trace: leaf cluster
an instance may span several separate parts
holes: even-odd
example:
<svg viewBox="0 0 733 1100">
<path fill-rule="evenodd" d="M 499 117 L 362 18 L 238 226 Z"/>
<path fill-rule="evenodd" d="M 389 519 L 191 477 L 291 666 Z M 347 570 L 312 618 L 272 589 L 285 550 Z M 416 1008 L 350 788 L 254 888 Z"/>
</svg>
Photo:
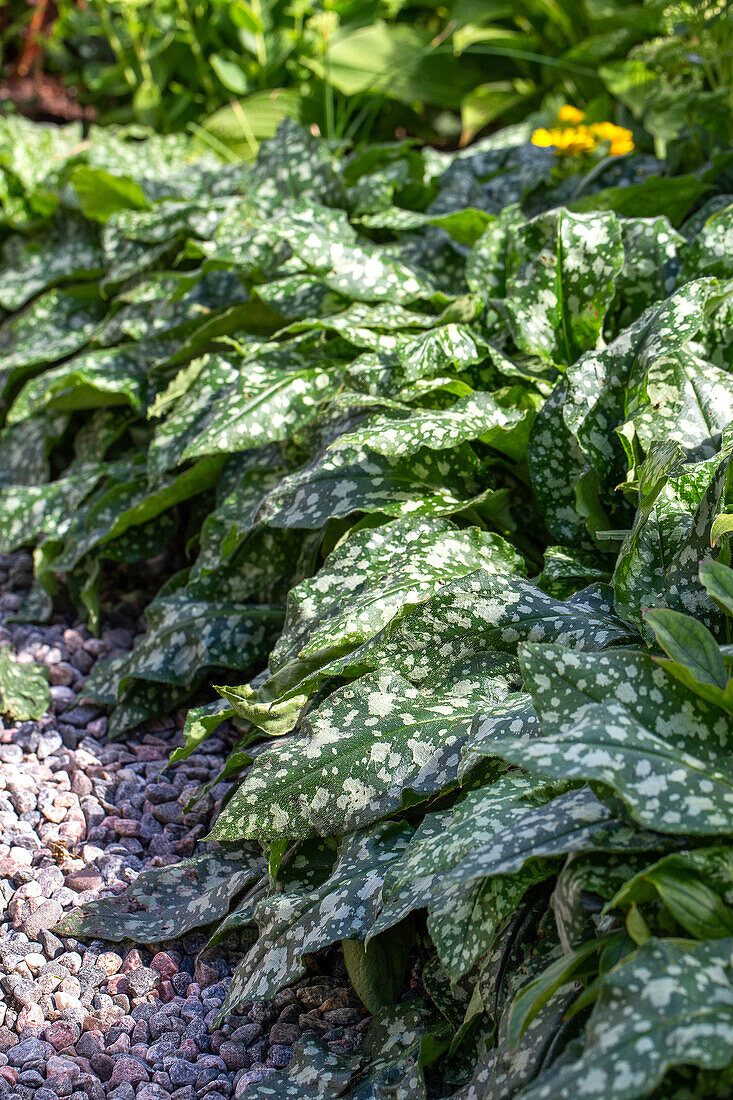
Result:
<svg viewBox="0 0 733 1100">
<path fill-rule="evenodd" d="M 425 1068 L 453 1098 L 710 1096 L 731 1082 L 733 757 L 730 738 L 732 573 L 728 562 L 733 407 L 730 240 L 733 211 L 715 165 L 683 177 L 641 156 L 557 183 L 552 155 L 513 127 L 457 155 L 389 144 L 337 159 L 328 145 L 287 123 L 250 167 L 226 168 L 164 139 L 142 146 L 132 134 L 95 133 L 46 174 L 37 165 L 7 207 L 0 276 L 5 424 L 0 437 L 4 549 L 35 544 L 38 609 L 65 587 L 97 619 L 109 570 L 181 547 L 177 568 L 147 608 L 148 628 L 128 655 L 97 666 L 86 690 L 114 707 L 111 728 L 118 735 L 215 681 L 219 698 L 190 711 L 179 760 L 229 720 L 241 734 L 222 775 L 233 787 L 205 848 L 194 860 L 141 875 L 125 898 L 86 907 L 64 925 L 67 932 L 152 943 L 206 925 L 215 944 L 253 927 L 259 934 L 237 967 L 224 1014 L 241 1000 L 265 999 L 303 974 L 307 954 L 342 941 L 357 990 L 376 1015 L 361 1051 L 342 1057 L 306 1038 L 287 1072 L 252 1086 L 253 1096 L 426 1097 Z M 403 1000 L 399 992 L 409 951 L 422 955 L 424 997 Z"/>
</svg>

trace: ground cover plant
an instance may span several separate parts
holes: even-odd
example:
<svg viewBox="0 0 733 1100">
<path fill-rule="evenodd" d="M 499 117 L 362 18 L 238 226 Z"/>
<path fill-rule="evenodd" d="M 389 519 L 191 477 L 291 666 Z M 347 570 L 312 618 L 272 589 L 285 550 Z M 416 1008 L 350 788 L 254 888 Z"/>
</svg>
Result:
<svg viewBox="0 0 733 1100">
<path fill-rule="evenodd" d="M 0 439 L 2 550 L 34 545 L 36 583 L 20 616 L 44 615 L 64 592 L 98 621 L 113 571 L 176 547 L 178 567 L 147 608 L 148 629 L 127 657 L 96 666 L 86 691 L 111 706 L 113 735 L 204 692 L 208 700 L 190 710 L 179 760 L 227 720 L 239 735 L 224 772 L 232 791 L 208 841 L 191 860 L 141 875 L 126 896 L 83 908 L 64 926 L 67 934 L 152 943 L 207 925 L 212 941 L 248 944 L 222 1013 L 241 1000 L 266 999 L 302 974 L 304 955 L 341 941 L 352 982 L 375 1018 L 361 1050 L 343 1055 L 304 1038 L 289 1068 L 249 1087 L 251 1097 L 633 1098 L 729 1096 L 733 1069 L 733 763 L 730 746 L 733 574 L 729 564 L 733 398 L 733 193 L 726 156 L 674 176 L 665 162 L 611 148 L 631 140 L 617 131 L 593 131 L 592 147 L 551 134 L 587 125 L 568 110 L 539 132 L 516 125 L 459 154 L 389 143 L 336 159 L 328 144 L 287 122 L 250 168 L 198 157 L 180 136 L 139 141 L 133 132 L 48 130 L 5 119 L 5 149 L 23 133 L 25 157 L 4 158 L 0 341 L 5 422 Z M 424 962 L 421 996 L 401 997 L 408 957 Z"/>
</svg>

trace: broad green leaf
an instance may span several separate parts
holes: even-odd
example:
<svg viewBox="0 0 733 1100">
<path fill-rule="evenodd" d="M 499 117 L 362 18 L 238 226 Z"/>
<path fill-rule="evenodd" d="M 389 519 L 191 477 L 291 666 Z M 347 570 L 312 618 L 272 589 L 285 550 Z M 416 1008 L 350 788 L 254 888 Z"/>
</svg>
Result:
<svg viewBox="0 0 733 1100">
<path fill-rule="evenodd" d="M 286 699 L 270 702 L 263 702 L 259 694 L 258 687 L 244 684 L 236 687 L 216 686 L 217 691 L 239 716 L 270 736 L 279 736 L 291 732 L 296 725 L 301 712 L 308 699 L 308 694 L 291 696 Z"/>
<path fill-rule="evenodd" d="M 224 324 L 225 330 L 229 326 L 235 327 L 242 316 L 242 307 L 249 297 L 235 272 L 214 271 L 192 277 L 189 273 L 165 272 L 144 276 L 131 287 L 125 289 L 115 298 L 115 312 L 108 317 L 98 336 L 99 342 L 108 345 L 129 340 L 141 341 L 166 338 L 180 343 L 180 347 L 171 353 L 171 358 L 180 358 L 186 350 L 193 351 L 193 343 L 200 338 L 204 344 L 220 334 L 214 329 L 219 317 Z"/>
<path fill-rule="evenodd" d="M 544 555 L 543 569 L 536 582 L 539 587 L 553 597 L 560 599 L 567 599 L 580 588 L 591 583 L 607 583 L 610 579 L 610 572 L 603 566 L 607 565 L 599 555 L 556 545 L 545 548 Z"/>
<path fill-rule="evenodd" d="M 351 984 L 364 1005 L 370 1012 L 375 1013 L 381 1009 L 397 1003 L 403 988 L 410 946 L 414 940 L 414 932 L 410 935 L 410 930 L 397 929 L 371 941 L 367 947 L 358 939 L 346 939 L 341 942 L 344 960 Z"/>
<path fill-rule="evenodd" d="M 516 1050 L 522 1037 L 533 1020 L 558 989 L 578 979 L 578 975 L 588 966 L 589 958 L 598 952 L 604 944 L 603 940 L 591 939 L 580 947 L 562 956 L 547 968 L 539 978 L 525 986 L 512 1005 L 508 1028 L 508 1039 L 511 1047 Z"/>
<path fill-rule="evenodd" d="M 323 61 L 316 57 L 306 62 L 321 79 L 331 82 L 338 90 L 348 96 L 371 93 L 379 97 L 395 98 L 405 103 L 420 102 L 458 108 L 463 94 L 479 82 L 481 70 L 477 63 L 468 57 L 432 56 L 430 48 L 430 31 L 407 23 L 394 23 L 375 20 L 368 24 L 339 34 L 330 45 Z"/>
<path fill-rule="evenodd" d="M 216 141 L 242 158 L 250 158 L 256 153 L 259 142 L 264 139 L 273 137 L 283 119 L 298 118 L 301 112 L 301 102 L 297 91 L 291 88 L 274 88 L 237 99 L 231 104 L 221 107 L 203 120 L 202 131 Z M 221 59 L 217 76 L 236 94 L 240 94 L 247 89 L 241 85 L 244 75 L 240 67 L 232 62 L 226 61 L 228 84 L 222 66 L 225 59 Z M 209 58 L 213 68 L 216 54 Z"/>
<path fill-rule="evenodd" d="M 362 827 L 403 807 L 422 801 L 456 780 L 461 746 L 474 717 L 506 692 L 505 662 L 485 662 L 481 670 L 458 664 L 451 666 L 446 657 L 429 687 L 416 688 L 402 676 L 383 669 L 336 691 L 303 719 L 299 732 L 264 751 L 224 809 L 211 833 L 217 840 L 248 835 L 266 839 L 339 835 Z"/>
<path fill-rule="evenodd" d="M 78 151 L 82 138 L 82 126 L 77 122 L 65 125 L 47 124 L 32 121 L 15 111 L 6 113 L 0 121 L 0 170 L 4 176 L 0 197 L 4 225 L 13 229 L 25 229 L 53 214 L 58 205 L 58 191 L 61 175 L 66 164 Z"/>
<path fill-rule="evenodd" d="M 79 165 L 71 172 L 71 183 L 76 193 L 82 213 L 89 219 L 102 223 L 106 222 L 112 214 L 121 209 L 148 209 L 149 205 L 144 189 L 133 179 L 128 176 L 119 176 L 99 168 L 93 168 L 87 165 Z"/>
<path fill-rule="evenodd" d="M 576 199 L 569 204 L 572 211 L 581 213 L 596 210 L 614 212 L 620 217 L 647 218 L 666 216 L 674 226 L 679 226 L 690 210 L 710 188 L 693 173 L 671 177 L 663 177 L 653 174 L 642 182 L 623 186 L 611 186 L 593 194 Z"/>
<path fill-rule="evenodd" d="M 183 368 L 172 381 L 167 390 L 158 395 L 155 404 L 147 411 L 150 418 L 162 418 L 155 428 L 147 455 L 147 466 L 151 479 L 178 465 L 182 460 L 187 447 L 195 442 L 207 421 L 213 405 L 220 396 L 228 396 L 229 387 L 239 378 L 239 368 L 231 358 L 220 355 L 206 355 Z"/>
<path fill-rule="evenodd" d="M 362 447 L 346 447 L 326 450 L 293 474 L 287 475 L 264 499 L 257 515 L 258 521 L 278 527 L 318 528 L 332 518 L 346 516 L 358 511 L 396 516 L 414 514 L 437 517 L 451 515 L 492 496 L 491 490 L 485 488 L 487 479 L 479 477 L 479 462 L 467 443 L 456 449 L 453 463 L 447 464 L 441 457 L 424 448 L 409 458 L 389 460 Z"/>
<path fill-rule="evenodd" d="M 58 569 L 70 570 L 86 555 L 97 547 L 104 548 L 117 540 L 119 546 L 117 557 L 124 551 L 125 540 L 134 539 L 141 527 L 180 503 L 204 491 L 215 483 L 222 463 L 216 456 L 202 460 L 181 473 L 175 472 L 150 485 L 144 476 L 144 469 L 127 466 L 120 470 L 118 477 L 111 477 L 93 494 L 71 520 L 65 534 L 65 544 L 54 565 Z"/>
<path fill-rule="evenodd" d="M 314 578 L 302 582 L 290 591 L 283 632 L 269 660 L 272 678 L 260 692 L 263 702 L 295 687 L 300 691 L 315 684 L 336 661 L 348 666 L 348 654 L 412 608 L 428 600 L 447 583 L 480 568 L 492 573 L 509 573 L 522 567 L 521 560 L 505 541 L 498 536 L 471 528 L 461 531 L 445 520 L 405 517 L 379 526 L 353 531 L 335 549 Z"/>
<path fill-rule="evenodd" d="M 8 426 L 0 431 L 0 486 L 7 488 L 46 484 L 50 477 L 49 453 L 54 444 L 58 442 L 67 425 L 67 414 L 41 414 L 20 425 Z"/>
<path fill-rule="evenodd" d="M 611 612 L 610 591 L 603 586 L 591 586 L 563 602 L 554 599 L 520 577 L 493 575 L 482 569 L 444 587 L 426 603 L 411 610 L 395 624 L 391 624 L 349 657 L 349 667 L 392 667 L 418 685 L 431 680 L 448 661 L 480 667 L 482 661 L 500 654 L 516 654 L 519 643 L 526 641 L 557 642 L 573 650 L 596 650 L 633 641 L 635 635 Z"/>
<path fill-rule="evenodd" d="M 494 222 L 489 225 L 468 256 L 466 266 L 466 280 L 471 290 L 488 298 L 505 298 L 507 293 L 508 255 L 508 248 L 512 233 L 527 223 L 518 205 L 507 205 L 501 211 Z"/>
<path fill-rule="evenodd" d="M 729 206 L 711 215 L 689 246 L 681 274 L 681 278 L 688 279 L 706 276 L 730 277 L 733 273 L 733 268 L 730 261 L 730 251 L 733 240 L 733 210 Z"/>
<path fill-rule="evenodd" d="M 629 713 L 629 708 L 611 699 L 603 703 L 592 703 L 572 713 L 549 720 L 537 692 L 533 696 L 543 724 L 544 736 L 528 741 L 495 741 L 490 745 L 492 753 L 536 773 L 556 778 L 561 776 L 598 783 L 619 795 L 631 816 L 642 825 L 674 834 L 712 835 L 733 828 L 733 764 L 728 753 L 716 752 L 707 729 L 699 744 L 688 748 L 671 739 L 671 730 L 666 728 L 660 715 L 647 713 L 646 720 Z"/>
<path fill-rule="evenodd" d="M 74 410 L 96 408 L 102 406 L 129 405 L 137 412 L 141 412 L 150 400 L 149 364 L 155 348 L 141 344 L 106 350 L 87 351 L 63 364 L 52 368 L 26 383 L 11 407 L 8 417 L 10 424 L 23 421 L 44 409 Z"/>
<path fill-rule="evenodd" d="M 631 217 L 619 219 L 624 251 L 624 263 L 615 283 L 616 301 L 621 305 L 623 322 L 633 321 L 649 306 L 666 298 L 674 291 L 681 260 L 686 244 L 684 237 L 673 228 L 666 216 L 651 217 Z"/>
<path fill-rule="evenodd" d="M 287 438 L 291 433 L 314 419 L 336 378 L 333 372 L 315 365 L 299 370 L 283 370 L 263 368 L 254 361 L 243 362 L 239 376 L 210 409 L 205 421 L 197 426 L 196 433 L 181 455 L 182 459 L 217 453 L 237 452 Z"/>
<path fill-rule="evenodd" d="M 318 274 L 333 291 L 351 299 L 368 302 L 384 300 L 398 304 L 405 304 L 421 299 L 432 299 L 436 294 L 436 287 L 424 274 L 385 254 L 383 249 L 368 242 L 357 243 L 356 236 L 343 213 L 308 205 L 297 204 L 277 217 L 273 226 L 286 240 L 298 258 L 311 270 Z"/>
<path fill-rule="evenodd" d="M 733 931 L 733 893 L 731 889 L 731 849 L 727 847 L 711 847 L 666 855 L 661 860 L 641 871 L 619 889 L 606 905 L 607 911 L 660 899 L 674 918 L 688 933 L 701 940 L 729 937 Z"/>
<path fill-rule="evenodd" d="M 282 621 L 282 610 L 276 607 L 250 605 L 240 607 L 233 605 L 191 600 L 184 590 L 165 597 L 160 597 L 147 608 L 148 629 L 119 669 L 119 691 L 123 691 L 131 680 L 147 680 L 188 687 L 201 678 L 205 670 L 218 667 L 247 668 L 263 657 Z"/>
<path fill-rule="evenodd" d="M 654 631 L 659 644 L 672 660 L 681 664 L 700 682 L 724 690 L 728 682 L 728 674 L 718 645 L 709 630 L 701 623 L 691 617 L 667 609 L 651 608 L 645 614 L 645 619 Z"/>
<path fill-rule="evenodd" d="M 733 615 L 733 570 L 719 561 L 707 560 L 700 564 L 699 573 L 700 579 L 707 592 L 722 608 L 729 615 Z"/>
<path fill-rule="evenodd" d="M 102 302 L 81 287 L 62 290 L 52 290 L 40 296 L 21 312 L 5 321 L 0 328 L 0 388 L 6 393 L 10 386 L 37 372 L 38 367 L 78 352 L 89 341 L 104 313 Z"/>
<path fill-rule="evenodd" d="M 47 711 L 51 703 L 51 697 L 44 668 L 34 663 L 20 663 L 12 659 L 8 648 L 4 647 L 0 651 L 0 711 L 11 718 L 21 722 L 40 719 Z"/>
<path fill-rule="evenodd" d="M 719 617 L 698 578 L 699 563 L 710 554 L 710 531 L 724 491 L 730 459 L 731 442 L 727 441 L 721 453 L 697 463 L 665 462 L 659 477 L 649 478 L 649 490 L 645 491 L 643 469 L 638 508 L 632 528 L 622 544 L 614 572 L 615 602 L 619 615 L 642 626 L 642 608 L 664 601 L 673 609 L 695 615 L 709 627 L 715 627 Z"/>
<path fill-rule="evenodd" d="M 605 349 L 588 352 L 569 368 L 539 413 L 531 436 L 529 457 L 535 491 L 552 533 L 565 544 L 576 544 L 599 525 L 583 506 L 578 489 L 588 479 L 596 492 L 609 494 L 602 507 L 610 507 L 616 486 L 623 477 L 626 466 L 617 430 L 627 418 L 628 387 L 633 380 L 639 410 L 647 409 L 646 380 L 658 361 L 667 362 L 676 355 L 683 361 L 691 342 L 699 333 L 711 288 L 709 281 L 696 281 L 661 303 L 650 307 Z M 672 438 L 681 439 L 680 424 L 669 426 Z"/>
<path fill-rule="evenodd" d="M 125 939 L 150 944 L 174 939 L 203 924 L 210 924 L 225 915 L 233 898 L 244 888 L 260 879 L 266 870 L 266 863 L 257 845 L 225 845 L 177 864 L 146 870 L 128 888 L 123 897 L 101 899 L 74 910 L 57 926 L 60 933 L 78 938 L 91 937 L 119 942 Z"/>
<path fill-rule="evenodd" d="M 92 491 L 106 471 L 103 463 L 85 462 L 76 472 L 45 485 L 17 485 L 0 490 L 0 506 L 4 519 L 4 527 L 0 543 L 0 549 L 5 553 L 37 540 L 43 535 L 53 538 L 62 538 L 73 520 L 74 511 Z"/>
<path fill-rule="evenodd" d="M 391 457 L 415 454 L 423 447 L 440 451 L 477 439 L 501 451 L 507 451 L 520 459 L 511 442 L 519 423 L 527 415 L 516 409 L 502 407 L 489 393 L 478 393 L 461 398 L 452 406 L 444 410 L 421 410 L 413 412 L 405 411 L 405 416 L 381 414 L 369 419 L 366 425 L 342 437 L 334 446 L 349 446 L 364 447 L 379 454 Z"/>
<path fill-rule="evenodd" d="M 48 232 L 28 237 L 19 235 L 8 237 L 0 249 L 0 306 L 9 310 L 19 309 L 42 291 L 59 284 L 75 282 L 101 274 L 103 261 L 97 229 L 81 218 L 75 218 L 67 212 L 56 219 Z"/>
<path fill-rule="evenodd" d="M 392 207 L 372 214 L 368 214 L 358 219 L 359 223 L 369 228 L 383 228 L 395 231 L 409 231 L 431 226 L 443 229 L 458 243 L 470 246 L 480 237 L 486 228 L 494 220 L 491 215 L 480 209 L 471 208 L 444 214 L 433 214 Z"/>
<path fill-rule="evenodd" d="M 573 364 L 582 353 L 594 349 L 600 337 L 603 319 L 614 295 L 614 281 L 623 266 L 623 249 L 618 221 L 613 214 L 574 214 L 561 210 L 541 215 L 526 224 L 510 231 L 506 307 L 515 340 L 523 350 L 564 365 Z"/>
</svg>

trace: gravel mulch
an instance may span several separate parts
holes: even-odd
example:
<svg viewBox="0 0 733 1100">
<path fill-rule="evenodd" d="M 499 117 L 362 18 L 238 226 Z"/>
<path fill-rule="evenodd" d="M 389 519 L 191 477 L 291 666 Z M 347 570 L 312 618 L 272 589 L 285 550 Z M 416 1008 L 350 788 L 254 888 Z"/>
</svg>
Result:
<svg viewBox="0 0 733 1100">
<path fill-rule="evenodd" d="M 350 988 L 338 952 L 311 959 L 308 976 L 267 1003 L 244 1004 L 217 1029 L 213 1021 L 226 995 L 237 953 L 201 957 L 205 937 L 194 935 L 148 950 L 57 937 L 52 930 L 63 913 L 94 898 L 122 893 L 143 868 L 167 865 L 189 855 L 208 830 L 226 788 L 219 784 L 187 815 L 183 808 L 195 788 L 218 773 L 229 749 L 224 739 L 212 737 L 199 751 L 161 775 L 173 746 L 180 744 L 183 714 L 145 725 L 121 743 L 107 743 L 107 714 L 81 701 L 85 680 L 98 658 L 129 649 L 141 622 L 123 612 L 95 638 L 82 625 L 57 614 L 47 626 L 7 622 L 0 627 L 0 645 L 11 645 L 17 659 L 46 665 L 51 683 L 52 710 L 39 721 L 16 724 L 0 719 L 0 1100 L 167 1100 L 224 1100 L 246 1096 L 248 1086 L 289 1062 L 294 1043 L 304 1031 L 316 1032 L 335 1052 L 357 1049 L 369 1017 Z M 32 562 L 28 554 L 0 555 L 0 621 L 17 611 L 32 578 Z"/>
</svg>

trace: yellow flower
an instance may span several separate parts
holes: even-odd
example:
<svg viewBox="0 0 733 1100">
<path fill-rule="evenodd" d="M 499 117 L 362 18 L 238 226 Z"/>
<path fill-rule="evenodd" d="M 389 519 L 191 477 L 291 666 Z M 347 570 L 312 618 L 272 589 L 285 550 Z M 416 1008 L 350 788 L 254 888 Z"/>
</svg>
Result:
<svg viewBox="0 0 733 1100">
<path fill-rule="evenodd" d="M 584 121 L 585 115 L 583 111 L 569 104 L 565 104 L 558 110 L 558 121 L 574 125 L 578 125 Z"/>
<path fill-rule="evenodd" d="M 570 155 L 581 155 L 592 152 L 603 142 L 609 142 L 609 155 L 616 156 L 631 152 L 634 148 L 632 132 L 609 122 L 603 122 L 584 125 L 536 129 L 532 135 L 532 143 L 537 146 L 546 148 L 553 147 L 557 156 Z"/>
<path fill-rule="evenodd" d="M 591 151 L 596 147 L 597 141 L 586 126 L 555 128 L 549 129 L 541 128 L 535 131 L 532 136 L 533 144 L 543 147 L 554 147 L 557 155 L 576 155 Z"/>
<path fill-rule="evenodd" d="M 623 155 L 634 150 L 633 134 L 629 129 L 617 126 L 609 122 L 593 124 L 590 128 L 600 141 L 610 141 L 609 155 L 614 156 Z"/>
<path fill-rule="evenodd" d="M 549 147 L 554 144 L 551 132 L 545 128 L 539 128 L 533 132 L 531 140 L 534 145 L 541 147 Z"/>
</svg>

